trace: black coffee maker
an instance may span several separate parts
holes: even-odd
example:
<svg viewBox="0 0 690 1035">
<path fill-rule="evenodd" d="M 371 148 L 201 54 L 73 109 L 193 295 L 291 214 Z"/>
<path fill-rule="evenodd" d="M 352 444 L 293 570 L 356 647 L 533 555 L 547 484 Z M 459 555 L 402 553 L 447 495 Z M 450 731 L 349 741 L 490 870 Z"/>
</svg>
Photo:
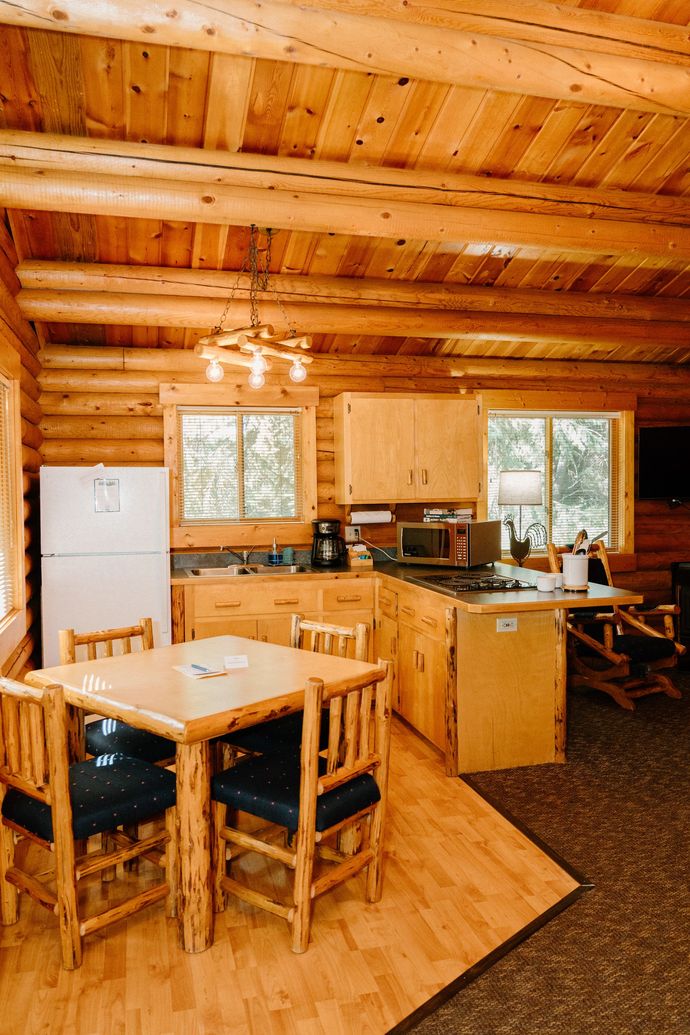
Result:
<svg viewBox="0 0 690 1035">
<path fill-rule="evenodd" d="M 313 539 L 311 557 L 312 566 L 328 568 L 340 565 L 346 555 L 346 547 L 343 538 L 339 535 L 340 527 L 340 522 L 336 520 L 316 520 L 312 522 L 313 528 Z"/>
</svg>

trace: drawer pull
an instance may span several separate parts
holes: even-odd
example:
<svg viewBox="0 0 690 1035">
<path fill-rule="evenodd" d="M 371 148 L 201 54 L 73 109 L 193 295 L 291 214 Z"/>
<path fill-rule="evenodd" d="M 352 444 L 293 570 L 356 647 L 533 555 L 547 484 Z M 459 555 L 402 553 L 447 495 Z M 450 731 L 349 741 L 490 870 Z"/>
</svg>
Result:
<svg viewBox="0 0 690 1035">
<path fill-rule="evenodd" d="M 227 602 L 219 602 L 215 603 L 215 607 L 219 609 L 225 608 L 240 607 L 241 605 L 241 601 L 229 601 Z"/>
<path fill-rule="evenodd" d="M 422 485 L 427 485 L 428 481 L 428 474 L 427 469 L 423 468 L 422 467 L 421 474 Z"/>
<path fill-rule="evenodd" d="M 299 603 L 299 598 L 278 598 L 274 600 L 274 605 L 294 605 Z"/>
<path fill-rule="evenodd" d="M 421 616 L 421 622 L 426 624 L 435 628 L 438 624 L 437 620 L 427 616 Z"/>
<path fill-rule="evenodd" d="M 411 486 L 413 483 L 413 471 L 414 470 L 410 469 L 408 471 L 407 484 Z"/>
<path fill-rule="evenodd" d="M 400 609 L 402 613 L 403 613 L 412 617 L 414 617 L 415 613 L 414 609 L 411 608 L 406 606 L 402 606 Z"/>
<path fill-rule="evenodd" d="M 361 595 L 352 595 L 348 596 L 344 595 L 337 595 L 336 599 L 338 603 L 345 602 L 355 602 L 363 600 Z"/>
</svg>

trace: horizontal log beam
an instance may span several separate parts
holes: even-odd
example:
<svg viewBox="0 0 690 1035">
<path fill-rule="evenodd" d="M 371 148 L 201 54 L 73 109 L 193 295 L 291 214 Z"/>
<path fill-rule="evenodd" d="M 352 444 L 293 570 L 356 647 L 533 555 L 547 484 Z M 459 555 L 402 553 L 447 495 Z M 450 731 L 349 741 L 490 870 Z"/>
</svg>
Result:
<svg viewBox="0 0 690 1035">
<path fill-rule="evenodd" d="M 690 114 L 690 83 L 686 66 L 677 62 L 684 52 L 682 42 L 678 47 L 629 50 L 622 45 L 616 21 L 609 21 L 609 36 L 617 42 L 608 48 L 601 30 L 597 48 L 575 31 L 569 32 L 564 14 L 557 37 L 534 44 L 533 31 L 521 33 L 513 17 L 515 4 L 503 3 L 503 20 L 513 24 L 512 33 L 501 34 L 501 21 L 464 22 L 451 8 L 445 18 L 433 7 L 431 19 L 424 9 L 407 18 L 390 17 L 389 5 L 377 5 L 374 13 L 364 6 L 278 2 L 258 5 L 250 0 L 217 0 L 213 3 L 183 0 L 171 8 L 151 0 L 116 0 L 107 4 L 86 0 L 74 0 L 57 7 L 52 0 L 0 0 L 0 22 L 13 25 L 177 47 L 385 75 L 404 75 L 427 80 L 550 98 L 672 114 Z"/>
<path fill-rule="evenodd" d="M 261 304 L 261 317 L 274 326 L 278 334 L 287 333 L 286 318 L 293 326 L 312 334 L 344 334 L 371 336 L 415 337 L 426 339 L 485 339 L 524 342 L 542 341 L 587 344 L 609 343 L 629 346 L 636 343 L 647 345 L 652 338 L 657 346 L 690 347 L 690 324 L 670 321 L 657 321 L 652 324 L 620 318 L 583 320 L 564 316 L 535 315 L 528 318 L 514 313 L 476 313 L 367 305 L 341 305 L 302 303 L 290 306 L 286 316 L 282 303 L 267 301 Z M 127 295 L 103 292 L 21 291 L 17 299 L 26 319 L 48 322 L 119 325 L 202 328 L 215 326 L 219 318 L 218 301 L 170 296 Z M 246 325 L 247 303 L 233 300 L 226 304 L 225 327 Z"/>
<path fill-rule="evenodd" d="M 556 315 L 591 319 L 616 317 L 638 320 L 690 321 L 690 300 L 661 297 L 470 286 L 462 284 L 396 280 L 380 278 L 355 278 L 274 274 L 271 278 L 271 295 L 286 303 L 296 302 L 365 303 L 381 306 L 406 306 L 433 309 Z M 249 299 L 250 275 L 211 270 L 28 260 L 18 266 L 17 273 L 23 288 L 30 290 L 87 291 L 139 294 L 182 295 L 188 298 L 215 298 L 223 303 L 231 292 L 236 299 Z"/>
<path fill-rule="evenodd" d="M 382 170 L 357 172 L 343 163 L 319 163 L 252 156 L 224 156 L 195 149 L 96 141 L 0 130 L 0 204 L 10 208 L 89 213 L 112 216 L 248 226 L 252 223 L 297 231 L 496 245 L 540 247 L 554 252 L 569 248 L 588 254 L 653 256 L 690 261 L 690 229 L 688 212 L 681 199 L 659 199 L 636 192 L 593 192 L 525 184 L 518 187 L 474 177 L 449 177 L 428 173 L 404 172 L 391 177 Z"/>
<path fill-rule="evenodd" d="M 555 382 L 561 390 L 572 383 L 600 380 L 609 392 L 612 384 L 620 391 L 625 392 L 640 384 L 675 387 L 681 392 L 690 387 L 690 368 L 666 364 L 583 362 L 571 361 L 459 357 L 369 356 L 332 356 L 315 354 L 309 378 L 342 376 L 343 382 L 352 377 L 370 378 L 406 378 L 413 382 L 434 379 L 471 377 L 501 380 L 532 379 L 536 382 Z M 72 382 L 72 393 L 88 392 L 103 399 L 107 390 L 114 391 L 116 386 L 134 395 L 139 391 L 147 390 L 151 399 L 160 382 L 189 380 L 192 374 L 203 377 L 202 364 L 190 350 L 172 350 L 54 345 L 45 347 L 40 354 L 44 369 L 40 379 L 45 392 L 61 390 Z M 332 415 L 333 409 L 329 399 L 319 404 Z M 102 370 L 94 369 L 96 358 L 101 361 Z M 177 365 L 177 375 L 170 374 L 172 363 Z M 40 399 L 56 398 L 43 394 Z M 143 382 L 148 388 L 138 387 Z"/>
<path fill-rule="evenodd" d="M 246 187 L 384 201 L 417 201 L 425 204 L 510 209 L 516 211 L 655 222 L 690 226 L 690 215 L 684 198 L 632 190 L 621 190 L 508 179 L 426 169 L 411 170 L 352 164 L 336 161 L 244 153 L 159 144 L 6 129 L 0 130 L 0 163 L 7 168 L 31 169 L 41 174 L 52 171 L 141 178 L 202 184 L 210 190 L 217 186 L 239 188 Z"/>
</svg>

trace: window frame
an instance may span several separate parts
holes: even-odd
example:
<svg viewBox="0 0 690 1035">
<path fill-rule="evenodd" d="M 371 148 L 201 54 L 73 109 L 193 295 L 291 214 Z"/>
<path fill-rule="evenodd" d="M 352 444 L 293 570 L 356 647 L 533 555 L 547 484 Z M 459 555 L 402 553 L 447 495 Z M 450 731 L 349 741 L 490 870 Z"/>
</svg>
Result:
<svg viewBox="0 0 690 1035">
<path fill-rule="evenodd" d="M 163 409 L 164 431 L 164 461 L 170 472 L 170 502 L 171 546 L 178 549 L 228 546 L 245 548 L 270 545 L 273 539 L 299 545 L 312 543 L 312 522 L 317 516 L 316 459 L 316 409 L 319 399 L 318 388 L 289 388 L 266 386 L 258 392 L 240 385 L 171 383 L 160 385 L 159 396 Z M 242 407 L 295 410 L 301 410 L 302 478 L 302 520 L 231 521 L 213 524 L 182 524 L 180 520 L 180 476 L 178 466 L 178 407 L 197 407 L 210 408 L 214 406 L 225 409 Z"/>
<path fill-rule="evenodd" d="M 14 494 L 11 503 L 14 520 L 12 539 L 12 548 L 15 552 L 14 579 L 14 605 L 7 615 L 0 619 L 0 664 L 4 665 L 26 634 L 27 630 L 24 550 L 23 476 L 20 398 L 20 380 L 21 366 L 19 355 L 0 333 L 0 372 L 9 389 L 9 442 L 10 484 Z"/>
<path fill-rule="evenodd" d="M 502 410 L 520 416 L 564 416 L 570 413 L 618 415 L 618 461 L 619 471 L 618 494 L 619 526 L 619 547 L 611 556 L 634 555 L 634 457 L 636 396 L 626 393 L 586 392 L 571 393 L 565 392 L 497 392 L 482 392 L 483 412 L 483 495 L 481 503 L 482 516 L 486 517 L 488 510 L 488 430 L 490 413 Z"/>
</svg>

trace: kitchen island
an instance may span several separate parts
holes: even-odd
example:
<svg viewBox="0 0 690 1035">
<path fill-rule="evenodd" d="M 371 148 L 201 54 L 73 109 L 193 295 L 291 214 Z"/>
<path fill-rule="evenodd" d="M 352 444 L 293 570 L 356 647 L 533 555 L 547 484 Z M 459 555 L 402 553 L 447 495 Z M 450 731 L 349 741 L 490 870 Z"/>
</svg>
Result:
<svg viewBox="0 0 690 1035">
<path fill-rule="evenodd" d="M 405 720 L 443 752 L 447 775 L 565 761 L 566 719 L 566 618 L 568 610 L 640 603 L 643 596 L 630 591 L 592 584 L 583 592 L 556 590 L 547 594 L 536 590 L 537 572 L 498 562 L 486 570 L 528 583 L 535 588 L 501 591 L 455 593 L 420 586 L 417 580 L 442 568 L 392 563 L 376 564 L 372 571 L 331 570 L 280 575 L 247 575 L 230 579 L 220 571 L 217 577 L 199 579 L 178 571 L 173 579 L 173 611 L 178 638 L 225 633 L 253 635 L 236 627 L 238 622 L 253 621 L 259 636 L 271 636 L 271 626 L 246 617 L 242 599 L 260 600 L 270 591 L 271 600 L 277 600 L 276 613 L 316 609 L 328 621 L 338 614 L 341 625 L 368 618 L 374 626 L 374 654 L 394 661 L 396 679 L 395 708 Z M 214 618 L 194 618 L 194 599 L 213 594 Z M 345 610 L 331 612 L 336 603 Z"/>
</svg>

